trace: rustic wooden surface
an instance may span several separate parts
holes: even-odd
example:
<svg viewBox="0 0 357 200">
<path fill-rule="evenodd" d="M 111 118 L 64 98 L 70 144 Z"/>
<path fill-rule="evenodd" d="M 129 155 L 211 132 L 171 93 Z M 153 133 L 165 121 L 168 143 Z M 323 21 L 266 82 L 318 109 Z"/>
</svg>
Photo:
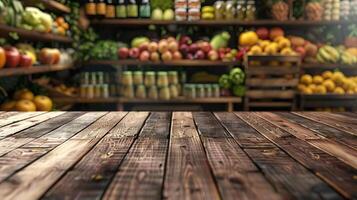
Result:
<svg viewBox="0 0 357 200">
<path fill-rule="evenodd" d="M 0 112 L 0 199 L 44 199 L 48 200 L 79 199 L 232 199 L 357 199 L 357 113 L 283 112 L 241 112 L 237 113 L 185 112 L 51 112 L 24 113 L 9 112 Z"/>
</svg>

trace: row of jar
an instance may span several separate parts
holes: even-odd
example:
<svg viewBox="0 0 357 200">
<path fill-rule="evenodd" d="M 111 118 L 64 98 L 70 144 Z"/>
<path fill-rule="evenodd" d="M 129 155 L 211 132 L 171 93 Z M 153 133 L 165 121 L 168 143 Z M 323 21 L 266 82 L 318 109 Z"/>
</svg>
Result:
<svg viewBox="0 0 357 200">
<path fill-rule="evenodd" d="M 179 97 L 181 92 L 180 93 L 181 89 L 182 88 L 180 84 L 172 84 L 168 86 L 160 87 L 158 87 L 154 85 L 147 87 L 144 84 L 136 86 L 130 85 L 122 85 L 121 88 L 121 96 L 126 98 L 133 99 L 133 98 L 140 99 L 151 99 L 155 100 L 159 99 L 162 100 L 166 100 L 175 99 Z"/>
<path fill-rule="evenodd" d="M 110 74 L 107 72 L 85 72 L 80 74 L 80 81 L 81 85 L 95 85 L 108 84 L 110 81 Z"/>
<path fill-rule="evenodd" d="M 136 86 L 143 85 L 147 87 L 155 86 L 162 87 L 166 87 L 170 85 L 176 85 L 180 83 L 184 83 L 186 78 L 186 77 L 185 73 L 181 73 L 181 80 L 179 80 L 179 76 L 177 71 L 172 71 L 166 72 L 162 71 L 158 72 L 148 71 L 147 72 L 137 71 L 132 72 L 130 71 L 124 71 L 121 76 L 121 85 L 126 86 Z"/>
<path fill-rule="evenodd" d="M 220 88 L 218 84 L 185 84 L 184 87 L 183 93 L 184 97 L 188 99 L 203 98 L 216 98 L 220 97 Z"/>
<path fill-rule="evenodd" d="M 96 98 L 107 98 L 112 95 L 110 95 L 110 88 L 109 84 L 99 84 L 95 85 L 89 84 L 82 84 L 80 87 L 80 97 L 85 98 L 91 99 Z M 115 91 L 115 88 L 114 89 Z"/>
</svg>

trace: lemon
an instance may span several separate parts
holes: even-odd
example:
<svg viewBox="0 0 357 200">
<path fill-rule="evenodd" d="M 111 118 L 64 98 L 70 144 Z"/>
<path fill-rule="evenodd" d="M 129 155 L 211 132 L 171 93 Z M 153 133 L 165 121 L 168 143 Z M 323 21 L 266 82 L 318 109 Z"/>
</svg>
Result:
<svg viewBox="0 0 357 200">
<path fill-rule="evenodd" d="M 331 78 L 335 83 L 336 85 L 341 86 L 342 86 L 345 78 L 344 74 L 340 72 L 337 72 L 333 73 L 333 74 Z"/>
<path fill-rule="evenodd" d="M 307 74 L 303 75 L 300 79 L 300 81 L 302 84 L 309 85 L 312 83 L 312 76 Z"/>
<path fill-rule="evenodd" d="M 335 83 L 331 80 L 325 80 L 323 83 L 323 84 L 327 90 L 329 92 L 333 92 L 336 86 L 335 87 Z"/>
<path fill-rule="evenodd" d="M 326 86 L 320 85 L 316 86 L 316 88 L 314 89 L 314 93 L 321 94 L 326 94 L 327 92 L 326 88 L 324 87 Z"/>
<path fill-rule="evenodd" d="M 323 71 L 322 77 L 325 79 L 331 79 L 333 75 L 334 74 L 330 71 L 325 71 L 324 73 Z"/>
<path fill-rule="evenodd" d="M 323 83 L 323 78 L 319 75 L 315 75 L 313 78 L 313 83 L 318 85 Z"/>
<path fill-rule="evenodd" d="M 332 92 L 335 94 L 345 94 L 345 93 L 344 89 L 340 87 L 336 87 L 334 91 Z"/>
<path fill-rule="evenodd" d="M 311 88 L 305 87 L 302 91 L 303 94 L 313 94 L 313 90 Z"/>
</svg>

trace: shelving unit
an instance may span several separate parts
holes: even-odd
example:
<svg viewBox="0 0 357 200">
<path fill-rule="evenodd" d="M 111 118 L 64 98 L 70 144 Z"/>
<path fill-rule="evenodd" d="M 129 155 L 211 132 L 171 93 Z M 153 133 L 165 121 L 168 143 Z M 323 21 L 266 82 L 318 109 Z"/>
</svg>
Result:
<svg viewBox="0 0 357 200">
<path fill-rule="evenodd" d="M 350 109 L 354 111 L 357 111 L 357 96 L 356 94 L 352 95 L 346 94 L 342 95 L 336 94 L 326 94 L 322 95 L 316 94 L 310 95 L 300 94 L 300 109 L 304 110 L 305 109 L 321 108 L 326 107 L 331 107 L 335 108 L 342 107 Z"/>
<path fill-rule="evenodd" d="M 23 75 L 27 75 L 34 74 L 51 72 L 58 71 L 67 70 L 72 68 L 73 66 L 73 64 L 58 64 L 56 65 L 34 66 L 27 68 L 5 68 L 0 70 L 0 77 L 13 76 Z"/>
<path fill-rule="evenodd" d="M 127 65 L 158 66 L 172 66 L 193 67 L 210 67 L 235 66 L 240 65 L 242 64 L 236 61 L 230 62 L 219 61 L 199 60 L 182 60 L 163 62 L 154 62 L 148 61 L 144 62 L 139 60 L 133 60 L 114 60 L 113 61 L 109 60 L 93 60 L 82 63 L 85 65 Z"/>
<path fill-rule="evenodd" d="M 71 9 L 67 6 L 54 0 L 23 0 L 23 4 L 27 6 L 32 6 L 43 5 L 45 9 L 50 11 L 57 12 L 70 13 L 71 11 Z"/>
<path fill-rule="evenodd" d="M 49 33 L 45 33 L 36 31 L 23 29 L 9 26 L 2 24 L 0 24 L 0 37 L 7 38 L 11 37 L 8 35 L 11 33 L 17 33 L 18 36 L 23 40 L 39 41 L 46 42 L 52 42 L 71 43 L 72 39 L 68 37 L 53 34 Z"/>
</svg>

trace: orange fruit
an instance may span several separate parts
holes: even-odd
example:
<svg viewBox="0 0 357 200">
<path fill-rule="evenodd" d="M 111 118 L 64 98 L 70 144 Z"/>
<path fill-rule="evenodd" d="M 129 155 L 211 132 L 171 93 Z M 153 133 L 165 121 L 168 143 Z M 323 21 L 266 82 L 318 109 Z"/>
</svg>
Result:
<svg viewBox="0 0 357 200">
<path fill-rule="evenodd" d="M 58 17 L 56 20 L 57 24 L 60 26 L 62 26 L 63 23 L 65 23 L 65 21 L 63 17 Z"/>
<path fill-rule="evenodd" d="M 34 95 L 30 90 L 26 89 L 22 89 L 17 91 L 16 91 L 14 95 L 14 99 L 17 100 L 27 100 L 32 101 L 34 97 Z"/>
<path fill-rule="evenodd" d="M 36 106 L 32 101 L 26 100 L 19 100 L 21 101 L 17 101 L 15 105 L 15 109 L 16 111 L 25 112 L 32 112 L 36 111 Z"/>
<path fill-rule="evenodd" d="M 65 23 L 62 24 L 62 27 L 66 30 L 70 29 L 69 28 L 69 24 L 65 22 Z"/>
<path fill-rule="evenodd" d="M 40 95 L 39 95 L 35 97 L 33 101 L 36 106 L 38 112 L 39 111 L 51 111 L 53 107 L 53 105 L 52 101 L 49 97 Z"/>
<path fill-rule="evenodd" d="M 16 101 L 10 101 L 6 102 L 2 104 L 1 103 L 0 110 L 5 111 L 13 111 L 15 107 L 16 103 Z"/>
<path fill-rule="evenodd" d="M 66 32 L 64 28 L 60 26 L 60 27 L 57 28 L 57 31 L 59 34 L 64 36 Z"/>
</svg>

